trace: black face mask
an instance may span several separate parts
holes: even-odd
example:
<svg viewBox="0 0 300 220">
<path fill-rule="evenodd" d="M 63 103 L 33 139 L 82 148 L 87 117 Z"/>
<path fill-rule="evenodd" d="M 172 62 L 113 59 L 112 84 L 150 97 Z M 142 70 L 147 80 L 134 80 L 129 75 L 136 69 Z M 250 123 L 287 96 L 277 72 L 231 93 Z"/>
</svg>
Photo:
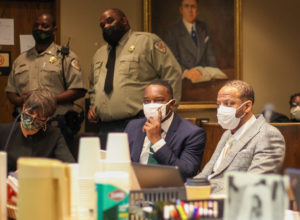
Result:
<svg viewBox="0 0 300 220">
<path fill-rule="evenodd" d="M 46 31 L 40 30 L 34 30 L 33 29 L 32 34 L 37 44 L 49 44 L 54 41 L 53 30 Z"/>
<path fill-rule="evenodd" d="M 124 27 L 120 25 L 114 25 L 116 26 L 112 26 L 103 29 L 103 37 L 105 41 L 109 44 L 113 46 L 115 46 L 117 45 L 119 41 L 125 33 Z"/>
</svg>

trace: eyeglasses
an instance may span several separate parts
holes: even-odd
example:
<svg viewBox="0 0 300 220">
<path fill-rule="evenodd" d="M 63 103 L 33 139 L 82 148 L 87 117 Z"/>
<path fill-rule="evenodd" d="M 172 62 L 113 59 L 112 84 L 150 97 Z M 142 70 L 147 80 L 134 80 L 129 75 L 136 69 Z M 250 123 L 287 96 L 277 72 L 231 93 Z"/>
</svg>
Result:
<svg viewBox="0 0 300 220">
<path fill-rule="evenodd" d="M 300 103 L 292 102 L 291 105 L 293 107 L 300 106 Z"/>
<path fill-rule="evenodd" d="M 28 120 L 32 121 L 32 126 L 33 124 L 34 128 L 39 129 L 46 125 L 47 121 L 47 120 L 40 119 L 28 113 L 24 112 L 23 111 L 21 115 L 23 121 L 24 120 Z"/>
</svg>

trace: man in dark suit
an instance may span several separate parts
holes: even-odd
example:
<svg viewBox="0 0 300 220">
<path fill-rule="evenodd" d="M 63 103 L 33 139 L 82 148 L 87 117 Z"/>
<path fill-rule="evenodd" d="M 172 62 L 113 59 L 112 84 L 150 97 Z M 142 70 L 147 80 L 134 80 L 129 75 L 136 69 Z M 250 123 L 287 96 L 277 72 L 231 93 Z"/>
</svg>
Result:
<svg viewBox="0 0 300 220">
<path fill-rule="evenodd" d="M 165 41 L 172 51 L 182 68 L 184 78 L 188 78 L 193 82 L 208 81 L 212 79 L 223 79 L 227 77 L 218 67 L 211 40 L 209 35 L 207 26 L 204 22 L 197 20 L 197 16 L 199 13 L 199 5 L 198 7 L 199 0 L 182 0 L 179 10 L 182 17 L 179 21 L 167 30 L 164 39 Z M 211 67 L 205 70 L 204 67 Z"/>
<path fill-rule="evenodd" d="M 184 178 L 192 177 L 196 175 L 199 170 L 205 145 L 205 133 L 203 129 L 196 126 L 190 122 L 182 118 L 173 112 L 175 104 L 172 88 L 166 81 L 161 80 L 157 80 L 150 83 L 145 89 L 143 101 L 143 107 L 146 118 L 133 120 L 128 124 L 125 130 L 128 134 L 130 147 L 131 160 L 134 162 L 139 162 L 145 164 L 160 164 L 174 166 L 178 166 L 181 173 Z"/>
</svg>

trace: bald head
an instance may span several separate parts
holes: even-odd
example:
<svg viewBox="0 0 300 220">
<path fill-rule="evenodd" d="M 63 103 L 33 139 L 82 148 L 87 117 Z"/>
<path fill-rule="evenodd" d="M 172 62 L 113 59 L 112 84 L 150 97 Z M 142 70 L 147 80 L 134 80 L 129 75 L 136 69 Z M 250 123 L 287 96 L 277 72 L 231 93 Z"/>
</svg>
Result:
<svg viewBox="0 0 300 220">
<path fill-rule="evenodd" d="M 122 10 L 121 10 L 117 8 L 111 8 L 113 9 L 108 9 L 112 11 L 117 15 L 122 18 L 127 16 L 125 14 Z"/>
<path fill-rule="evenodd" d="M 121 10 L 117 8 L 110 8 L 112 9 L 108 9 L 103 12 L 100 18 L 100 26 L 102 29 L 111 26 L 120 25 L 124 27 L 124 29 L 129 30 L 130 27 L 129 22 L 124 12 Z"/>
<path fill-rule="evenodd" d="M 110 45 L 114 47 L 118 45 L 119 42 L 124 35 L 126 33 L 127 33 L 130 28 L 127 17 L 125 15 L 121 10 L 114 8 L 113 9 L 109 9 L 103 12 L 103 13 L 100 18 L 100 27 L 102 28 L 104 40 Z"/>
<path fill-rule="evenodd" d="M 49 22 L 53 25 L 51 26 L 56 27 L 56 20 L 54 16 L 52 14 L 48 13 L 42 13 L 38 15 L 36 19 L 37 20 L 40 18 L 46 19 L 50 21 Z"/>
</svg>

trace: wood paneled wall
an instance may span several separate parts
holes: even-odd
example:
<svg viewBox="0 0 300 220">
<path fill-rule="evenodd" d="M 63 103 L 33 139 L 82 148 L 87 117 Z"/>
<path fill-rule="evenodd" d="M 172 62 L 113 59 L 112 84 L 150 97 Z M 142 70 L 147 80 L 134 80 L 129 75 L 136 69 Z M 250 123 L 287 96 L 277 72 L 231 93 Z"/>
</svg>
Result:
<svg viewBox="0 0 300 220">
<path fill-rule="evenodd" d="M 286 149 L 285 156 L 281 172 L 283 173 L 286 168 L 295 168 L 300 169 L 300 130 L 300 123 L 272 123 L 272 125 L 279 129 L 284 137 L 286 144 Z M 200 126 L 206 131 L 206 144 L 200 170 L 204 168 L 205 164 L 209 161 L 224 131 L 218 123 L 204 123 Z"/>
<path fill-rule="evenodd" d="M 14 45 L 0 45 L 0 50 L 7 51 L 11 51 L 11 60 L 12 62 L 19 56 L 20 52 L 20 45 L 19 34 L 31 34 L 32 30 L 32 26 L 36 18 L 40 13 L 45 12 L 52 13 L 56 18 L 58 30 L 56 34 L 56 42 L 59 43 L 60 41 L 60 4 L 59 0 L 0 0 L 0 18 L 14 18 Z M 6 96 L 5 89 L 7 82 L 7 76 L 0 76 L 0 123 L 9 122 L 13 121 L 12 115 L 13 107 L 8 100 Z"/>
</svg>

